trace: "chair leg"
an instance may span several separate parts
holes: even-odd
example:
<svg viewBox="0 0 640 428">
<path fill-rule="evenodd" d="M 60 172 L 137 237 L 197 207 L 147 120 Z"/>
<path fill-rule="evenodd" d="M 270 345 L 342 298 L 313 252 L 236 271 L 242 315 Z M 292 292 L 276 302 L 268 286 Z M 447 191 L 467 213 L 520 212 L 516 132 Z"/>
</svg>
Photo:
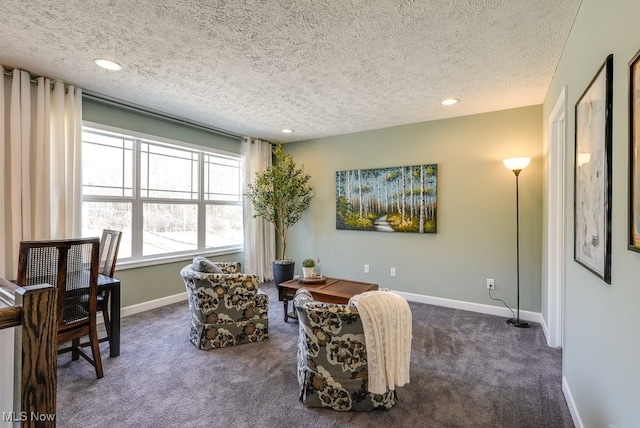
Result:
<svg viewBox="0 0 640 428">
<path fill-rule="evenodd" d="M 99 345 L 97 331 L 97 329 L 94 329 L 89 333 L 92 352 L 92 356 L 95 368 L 97 379 L 103 378 L 104 376 Z"/>
<path fill-rule="evenodd" d="M 111 336 L 110 325 L 110 320 L 108 308 L 108 300 L 104 300 L 102 304 L 102 312 L 107 336 L 110 340 Z"/>
<path fill-rule="evenodd" d="M 78 360 L 79 358 L 78 346 L 80 345 L 80 341 L 79 338 L 75 338 L 77 339 L 72 339 L 72 345 L 71 349 L 72 357 L 72 361 Z"/>
</svg>

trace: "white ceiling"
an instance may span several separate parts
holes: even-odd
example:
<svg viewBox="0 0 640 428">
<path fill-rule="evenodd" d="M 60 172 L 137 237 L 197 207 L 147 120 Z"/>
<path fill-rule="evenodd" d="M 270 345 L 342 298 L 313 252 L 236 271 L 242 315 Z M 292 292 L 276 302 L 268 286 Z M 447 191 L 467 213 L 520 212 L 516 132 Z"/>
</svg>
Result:
<svg viewBox="0 0 640 428">
<path fill-rule="evenodd" d="M 35 75 L 61 79 L 84 89 L 240 134 L 288 142 L 531 105 L 542 104 L 581 0 L 128 0 L 4 0 L 0 1 L 0 65 L 21 68 Z M 103 56 L 123 64 L 123 71 L 111 72 L 98 68 L 92 60 Z M 446 97 L 460 98 L 460 104 L 443 108 L 440 103 Z M 279 131 L 290 127 L 296 132 L 288 136 Z"/>
</svg>

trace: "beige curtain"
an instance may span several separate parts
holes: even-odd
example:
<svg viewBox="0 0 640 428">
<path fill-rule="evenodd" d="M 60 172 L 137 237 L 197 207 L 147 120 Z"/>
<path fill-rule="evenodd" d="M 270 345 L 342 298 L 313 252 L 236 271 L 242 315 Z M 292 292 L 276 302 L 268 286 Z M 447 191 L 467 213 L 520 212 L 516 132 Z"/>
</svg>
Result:
<svg viewBox="0 0 640 428">
<path fill-rule="evenodd" d="M 272 263 L 275 259 L 275 253 L 276 243 L 274 226 L 261 218 L 253 218 L 254 212 L 249 200 L 244 198 L 243 212 L 244 216 L 244 245 L 245 273 L 258 275 L 261 281 L 268 281 L 273 280 Z M 256 173 L 270 167 L 272 160 L 271 144 L 265 141 L 247 138 L 243 144 L 245 184 L 252 183 Z"/>
<path fill-rule="evenodd" d="M 13 279 L 16 274 L 19 242 L 23 240 L 52 239 L 79 237 L 81 233 L 81 160 L 82 90 L 58 81 L 52 83 L 50 79 L 39 77 L 34 84 L 30 74 L 22 70 L 14 69 L 9 77 L 5 75 L 4 68 L 0 67 L 3 74 L 3 84 L 0 89 L 3 101 L 0 105 L 0 161 L 3 166 L 0 190 L 0 235 L 2 239 L 0 250 L 0 274 Z"/>
</svg>

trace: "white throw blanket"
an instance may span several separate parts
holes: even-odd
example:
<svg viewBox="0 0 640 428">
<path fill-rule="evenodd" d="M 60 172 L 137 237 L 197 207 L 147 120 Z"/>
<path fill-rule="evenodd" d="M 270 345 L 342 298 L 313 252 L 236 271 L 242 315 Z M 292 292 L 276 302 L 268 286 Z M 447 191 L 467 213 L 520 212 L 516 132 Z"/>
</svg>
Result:
<svg viewBox="0 0 640 428">
<path fill-rule="evenodd" d="M 404 298 L 387 290 L 381 290 L 362 293 L 351 298 L 349 303 L 355 305 L 359 313 L 363 326 L 368 362 L 368 388 L 370 393 L 381 394 L 409 383 L 410 360 L 412 333 L 412 321 L 410 307 Z"/>
</svg>

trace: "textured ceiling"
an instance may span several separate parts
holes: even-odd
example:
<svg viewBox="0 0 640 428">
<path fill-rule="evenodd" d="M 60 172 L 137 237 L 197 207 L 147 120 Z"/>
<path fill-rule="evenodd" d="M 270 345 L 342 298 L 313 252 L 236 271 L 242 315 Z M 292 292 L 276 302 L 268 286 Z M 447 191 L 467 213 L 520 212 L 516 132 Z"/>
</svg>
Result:
<svg viewBox="0 0 640 428">
<path fill-rule="evenodd" d="M 237 133 L 272 140 L 295 141 L 542 103 L 581 0 L 313 0 L 56 0 L 1 0 L 0 5 L 0 65 L 25 69 L 33 74 L 62 79 L 84 89 Z M 99 57 L 111 58 L 124 66 L 123 71 L 111 72 L 98 68 L 92 61 Z M 448 97 L 460 98 L 460 104 L 443 108 L 439 102 Z M 296 132 L 288 137 L 279 131 L 290 127 Z"/>
</svg>

